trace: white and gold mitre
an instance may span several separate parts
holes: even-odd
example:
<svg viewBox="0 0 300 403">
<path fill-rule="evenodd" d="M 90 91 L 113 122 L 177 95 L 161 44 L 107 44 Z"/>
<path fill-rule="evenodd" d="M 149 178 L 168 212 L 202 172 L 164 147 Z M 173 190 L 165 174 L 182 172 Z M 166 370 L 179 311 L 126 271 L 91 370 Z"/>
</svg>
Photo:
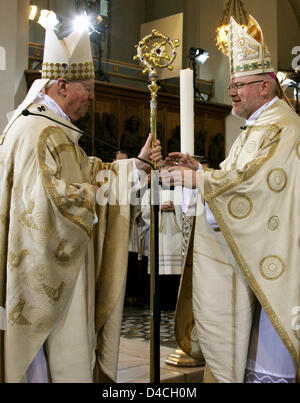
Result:
<svg viewBox="0 0 300 403">
<path fill-rule="evenodd" d="M 246 32 L 231 16 L 229 31 L 229 53 L 231 78 L 233 78 L 248 75 L 274 72 L 270 52 L 264 40 L 262 29 L 254 18 L 250 14 Z"/>
<path fill-rule="evenodd" d="M 89 35 L 87 30 L 81 31 L 74 31 L 67 37 L 61 40 L 59 40 L 52 27 L 48 26 L 46 29 L 44 52 L 42 68 L 42 78 L 45 79 L 55 80 L 60 77 L 68 80 L 72 80 L 95 79 L 94 66 Z"/>
</svg>

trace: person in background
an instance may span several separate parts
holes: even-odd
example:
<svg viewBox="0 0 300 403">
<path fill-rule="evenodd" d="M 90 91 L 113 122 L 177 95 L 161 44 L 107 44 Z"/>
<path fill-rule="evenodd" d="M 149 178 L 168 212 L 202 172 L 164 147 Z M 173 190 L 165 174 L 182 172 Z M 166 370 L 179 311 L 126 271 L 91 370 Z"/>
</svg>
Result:
<svg viewBox="0 0 300 403">
<path fill-rule="evenodd" d="M 127 153 L 120 150 L 115 152 L 113 161 L 121 160 L 125 160 L 129 158 L 128 157 Z"/>
<path fill-rule="evenodd" d="M 165 311 L 170 310 L 175 310 L 178 288 L 182 271 L 182 264 L 183 260 L 182 251 L 182 210 L 181 205 L 182 195 L 182 191 L 181 187 L 174 188 L 161 184 L 159 189 L 160 193 L 159 234 L 159 280 L 160 308 Z M 147 249 L 149 253 L 150 215 L 150 188 L 144 194 L 141 202 L 142 218 L 146 230 L 145 239 L 148 242 Z M 158 169 L 163 170 L 167 168 L 162 160 Z M 148 278 L 150 274 L 150 259 L 148 255 Z"/>
</svg>

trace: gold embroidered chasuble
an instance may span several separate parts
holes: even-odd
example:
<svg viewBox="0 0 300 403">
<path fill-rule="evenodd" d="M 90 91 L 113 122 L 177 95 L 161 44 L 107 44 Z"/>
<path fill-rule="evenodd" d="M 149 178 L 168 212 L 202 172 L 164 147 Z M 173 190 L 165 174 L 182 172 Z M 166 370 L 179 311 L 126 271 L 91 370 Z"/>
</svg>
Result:
<svg viewBox="0 0 300 403">
<path fill-rule="evenodd" d="M 43 344 L 45 349 L 53 382 L 87 382 L 116 379 L 118 352 L 128 254 L 130 207 L 128 203 L 118 204 L 119 196 L 127 191 L 128 181 L 118 181 L 119 163 L 105 164 L 97 158 L 88 158 L 78 144 L 80 134 L 41 117 L 26 117 L 20 116 L 0 138 L 0 240 L 1 244 L 0 267 L 0 306 L 6 310 L 6 331 L 1 330 L 0 350 L 1 358 L 1 382 L 19 382 L 25 377 L 26 370 Z M 67 123 L 48 109 L 39 105 L 32 105 L 29 110 L 49 116 L 61 122 Z M 97 204 L 93 184 L 106 186 Z M 122 169 L 131 170 L 133 161 L 123 162 Z M 109 205 L 108 197 L 116 202 Z M 94 225 L 96 215 L 99 223 Z"/>
<path fill-rule="evenodd" d="M 279 100 L 263 112 L 252 127 L 241 133 L 233 145 L 228 157 L 221 165 L 221 169 L 198 174 L 204 176 L 204 196 L 218 223 L 222 233 L 215 232 L 207 223 L 203 214 L 195 219 L 194 235 L 191 239 L 177 305 L 175 332 L 179 346 L 189 354 L 199 358 L 203 356 L 214 377 L 220 382 L 243 382 L 255 302 L 255 297 L 259 301 L 295 362 L 299 382 L 299 347 L 300 338 L 299 323 L 300 289 L 300 195 L 299 191 L 300 169 L 300 119 L 284 101 Z"/>
</svg>

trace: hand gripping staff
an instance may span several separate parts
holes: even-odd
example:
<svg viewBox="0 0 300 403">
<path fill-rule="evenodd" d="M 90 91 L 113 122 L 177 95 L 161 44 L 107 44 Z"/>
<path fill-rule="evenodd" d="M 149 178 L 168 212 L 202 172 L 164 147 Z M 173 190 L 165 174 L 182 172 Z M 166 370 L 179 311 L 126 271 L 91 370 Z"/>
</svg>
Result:
<svg viewBox="0 0 300 403">
<path fill-rule="evenodd" d="M 150 246 L 150 333 L 151 337 L 150 342 L 150 383 L 160 383 L 160 320 L 159 291 L 158 287 L 159 281 L 159 235 L 158 237 L 160 199 L 159 196 L 159 181 L 156 169 L 156 163 L 154 163 L 155 169 L 151 169 L 151 188 L 150 193 L 151 197 Z M 172 41 L 170 38 L 153 29 L 151 34 L 142 39 L 137 46 L 137 54 L 133 59 L 139 61 L 145 68 L 142 74 L 147 74 L 150 82 L 149 89 L 151 94 L 150 109 L 150 130 L 153 137 L 153 145 L 157 137 L 157 95 L 160 88 L 157 83 L 158 77 L 158 69 L 167 68 L 170 70 L 174 69 L 173 65 L 176 55 L 176 49 L 180 44 L 179 40 Z"/>
</svg>

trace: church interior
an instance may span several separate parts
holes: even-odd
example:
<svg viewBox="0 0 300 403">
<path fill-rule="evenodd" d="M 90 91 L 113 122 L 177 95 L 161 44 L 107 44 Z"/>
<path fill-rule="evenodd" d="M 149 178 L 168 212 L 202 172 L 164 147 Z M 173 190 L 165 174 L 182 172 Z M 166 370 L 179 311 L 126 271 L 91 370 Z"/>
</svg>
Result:
<svg viewBox="0 0 300 403">
<path fill-rule="evenodd" d="M 157 120 L 157 138 L 161 141 L 163 158 L 172 152 L 181 150 L 180 131 L 180 70 L 192 69 L 194 80 L 194 155 L 205 158 L 211 168 L 217 168 L 227 155 L 243 124 L 243 120 L 231 114 L 231 99 L 228 94 L 229 76 L 229 62 L 217 36 L 217 29 L 228 22 L 231 14 L 242 22 L 251 14 L 261 25 L 272 56 L 276 71 L 280 72 L 281 81 L 288 80 L 287 95 L 299 114 L 300 104 L 300 0 L 209 0 L 0 0 L 0 80 L 1 84 L 0 115 L 1 131 L 5 127 L 8 113 L 12 111 L 21 103 L 34 80 L 40 77 L 40 70 L 43 57 L 44 29 L 38 21 L 43 12 L 52 11 L 55 18 L 56 33 L 62 36 L 71 29 L 77 18 L 85 13 L 90 17 L 90 35 L 96 74 L 95 99 L 87 115 L 76 123 L 78 128 L 91 136 L 80 140 L 80 145 L 89 156 L 95 155 L 105 162 L 111 162 L 117 157 L 116 149 L 125 154 L 124 158 L 137 155 L 151 129 L 150 116 L 150 97 L 148 78 L 143 72 L 143 66 L 135 58 L 137 51 L 136 46 L 143 37 L 158 25 L 164 27 L 166 36 L 177 35 L 180 42 L 175 69 L 159 76 Z M 118 382 L 136 383 L 150 382 L 150 316 L 151 299 L 149 257 L 149 225 L 141 207 L 135 221 L 128 256 L 128 270 L 121 335 Z M 202 383 L 204 363 L 186 362 L 184 357 L 176 358 L 177 347 L 174 332 L 174 320 L 178 290 L 180 285 L 181 269 L 163 270 L 159 277 L 160 311 L 160 378 L 162 382 L 183 383 Z M 196 58 L 199 52 L 209 56 L 204 62 Z M 97 142 L 97 138 L 112 144 L 114 149 Z M 177 219 L 173 210 L 174 226 Z M 183 236 L 181 226 L 180 243 Z"/>
</svg>

